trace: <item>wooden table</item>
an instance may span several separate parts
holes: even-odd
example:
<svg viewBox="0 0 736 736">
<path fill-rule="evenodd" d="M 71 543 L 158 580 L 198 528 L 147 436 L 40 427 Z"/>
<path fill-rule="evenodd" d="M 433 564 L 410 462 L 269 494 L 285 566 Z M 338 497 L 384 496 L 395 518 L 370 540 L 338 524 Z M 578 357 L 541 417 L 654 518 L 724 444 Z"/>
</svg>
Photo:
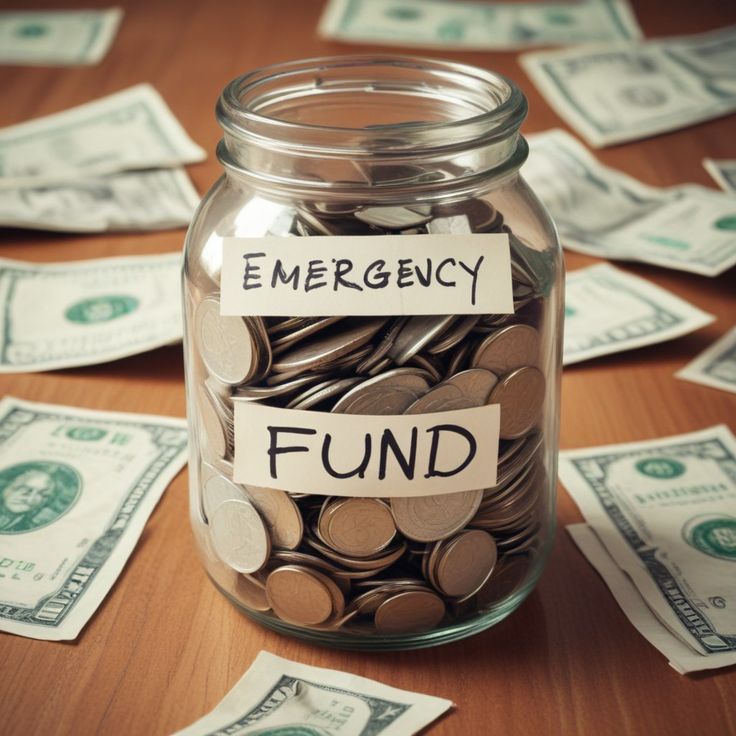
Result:
<svg viewBox="0 0 736 736">
<path fill-rule="evenodd" d="M 306 663 L 350 671 L 390 684 L 451 698 L 458 706 L 431 731 L 437 734 L 669 734 L 699 735 L 736 733 L 736 669 L 682 677 L 631 626 L 599 577 L 576 549 L 563 527 L 582 518 L 564 489 L 559 492 L 559 536 L 541 584 L 516 613 L 496 627 L 468 640 L 425 651 L 369 654 L 326 650 L 266 631 L 240 615 L 208 582 L 195 552 L 187 514 L 187 473 L 181 472 L 158 505 L 119 580 L 75 643 L 53 643 L 0 634 L 0 732 L 7 734 L 167 734 L 194 721 L 214 707 L 263 649 Z M 98 66 L 63 68 L 0 67 L 0 125 L 8 125 L 80 104 L 139 82 L 150 82 L 160 91 L 191 136 L 211 154 L 206 162 L 189 168 L 196 187 L 203 193 L 220 174 L 214 150 L 220 134 L 212 108 L 225 82 L 252 67 L 302 57 L 370 52 L 371 48 L 320 40 L 314 31 L 323 0 L 124 0 L 125 18 L 109 55 Z M 659 284 L 719 317 L 711 326 L 676 341 L 574 366 L 564 371 L 561 446 L 569 448 L 646 439 L 691 431 L 736 419 L 736 396 L 676 379 L 673 373 L 729 328 L 734 315 L 733 272 L 714 279 L 643 265 L 623 264 L 622 268 Z M 2 376 L 1 391 L 25 399 L 103 409 L 185 416 L 181 347 L 170 347 L 113 363 L 80 369 Z M 734 115 L 655 138 L 598 151 L 599 159 L 655 186 L 693 182 L 714 186 L 700 163 L 704 156 L 736 158 Z M 0 256 L 42 262 L 172 251 L 181 249 L 184 230 L 157 233 L 75 236 L 3 230 L 0 234 Z M 722 0 L 636 1 L 638 19 L 648 37 L 699 32 L 736 22 L 736 7 Z M 515 54 L 445 52 L 445 57 L 492 68 L 516 79 L 529 97 L 530 113 L 523 130 L 531 133 L 562 125 L 517 64 Z M 595 259 L 567 252 L 569 270 L 593 263 Z M 27 5 L 66 7 L 71 3 L 35 0 Z"/>
</svg>

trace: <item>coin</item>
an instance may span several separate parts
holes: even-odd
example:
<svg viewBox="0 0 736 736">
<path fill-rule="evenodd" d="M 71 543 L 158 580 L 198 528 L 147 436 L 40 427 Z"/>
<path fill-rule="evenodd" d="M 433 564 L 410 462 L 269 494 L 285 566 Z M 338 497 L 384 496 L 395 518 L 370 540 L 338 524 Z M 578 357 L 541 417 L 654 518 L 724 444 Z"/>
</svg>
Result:
<svg viewBox="0 0 736 736">
<path fill-rule="evenodd" d="M 497 376 L 491 372 L 484 369 L 479 369 L 470 369 L 457 373 L 448 379 L 445 383 L 457 387 L 466 398 L 472 401 L 474 406 L 482 406 L 487 403 L 492 390 L 498 382 Z"/>
<path fill-rule="evenodd" d="M 470 315 L 462 317 L 444 334 L 439 337 L 427 348 L 427 352 L 431 355 L 437 355 L 445 352 L 451 349 L 463 341 L 466 336 L 471 332 L 481 318 L 477 315 Z"/>
<path fill-rule="evenodd" d="M 414 316 L 409 319 L 396 337 L 393 344 L 388 352 L 388 356 L 398 365 L 401 365 L 427 345 L 437 336 L 443 333 L 457 318 L 451 315 L 432 315 L 428 316 Z"/>
<path fill-rule="evenodd" d="M 492 333 L 480 343 L 471 359 L 471 366 L 477 368 L 483 368 L 501 376 L 517 368 L 528 366 L 536 366 L 539 360 L 540 342 L 539 334 L 536 329 L 527 325 L 519 324 L 513 324 Z"/>
<path fill-rule="evenodd" d="M 197 433 L 204 450 L 208 450 L 214 458 L 225 458 L 228 452 L 226 429 L 213 403 L 213 399 L 202 385 L 197 389 L 197 402 L 201 423 L 201 432 Z"/>
<path fill-rule="evenodd" d="M 277 568 L 270 573 L 266 582 L 266 595 L 271 608 L 278 617 L 289 623 L 305 626 L 311 626 L 324 623 L 332 616 L 334 607 L 333 595 L 324 575 L 308 568 L 295 565 L 287 565 Z"/>
<path fill-rule="evenodd" d="M 450 383 L 446 382 L 435 387 L 422 396 L 404 412 L 408 415 L 412 415 L 471 408 L 478 406 L 472 397 L 465 396 L 460 388 Z"/>
<path fill-rule="evenodd" d="M 210 373 L 225 384 L 236 385 L 244 382 L 254 376 L 258 367 L 257 347 L 252 332 L 241 317 L 219 316 L 219 300 L 213 297 L 207 297 L 199 303 L 195 315 L 195 337 L 204 363 Z"/>
<path fill-rule="evenodd" d="M 536 368 L 527 366 L 515 370 L 503 377 L 492 391 L 489 403 L 501 405 L 500 429 L 500 438 L 505 439 L 513 439 L 528 433 L 535 425 L 539 417 L 544 399 L 546 386 L 544 374 Z"/>
<path fill-rule="evenodd" d="M 299 546 L 304 531 L 302 517 L 298 507 L 289 494 L 281 490 L 250 486 L 246 486 L 245 490 L 249 498 L 260 514 L 268 530 L 272 545 L 275 547 L 293 550 Z"/>
<path fill-rule="evenodd" d="M 319 318 L 290 331 L 278 338 L 271 340 L 271 346 L 272 354 L 276 355 L 293 345 L 321 331 L 345 318 L 340 316 L 330 316 L 332 317 Z"/>
<path fill-rule="evenodd" d="M 254 610 L 264 612 L 270 610 L 270 605 L 267 598 L 264 586 L 256 581 L 256 579 L 248 575 L 243 574 L 239 574 L 236 578 L 234 586 L 231 593 L 245 605 Z"/>
<path fill-rule="evenodd" d="M 233 569 L 242 573 L 251 573 L 260 570 L 268 560 L 270 549 L 270 540 L 264 524 L 253 505 L 247 500 L 224 500 L 214 509 L 209 517 L 209 523 L 214 549 L 218 556 Z"/>
<path fill-rule="evenodd" d="M 475 516 L 483 496 L 483 490 L 473 490 L 469 491 L 416 497 L 394 497 L 390 499 L 390 506 L 397 528 L 408 538 L 415 541 L 428 542 L 446 538 L 463 528 Z"/>
<path fill-rule="evenodd" d="M 366 380 L 353 388 L 341 397 L 331 410 L 335 413 L 377 415 L 394 415 L 401 414 L 423 394 L 429 389 L 429 382 L 423 372 L 415 369 L 397 368 Z"/>
<path fill-rule="evenodd" d="M 496 543 L 491 535 L 481 530 L 467 530 L 444 543 L 442 550 L 438 555 L 435 577 L 440 592 L 451 597 L 461 598 L 477 592 L 490 576 L 497 559 Z"/>
<path fill-rule="evenodd" d="M 392 541 L 396 534 L 396 529 L 390 509 L 382 500 L 370 498 L 349 498 L 334 502 L 327 513 L 327 534 L 330 545 L 339 552 L 355 557 L 368 557 L 380 554 Z"/>
<path fill-rule="evenodd" d="M 362 379 L 358 377 L 350 377 L 352 378 L 330 379 L 314 386 L 310 387 L 290 401 L 287 405 L 287 408 L 291 408 L 304 410 L 318 405 L 323 402 L 340 395 L 361 381 Z"/>
<path fill-rule="evenodd" d="M 237 486 L 219 473 L 213 468 L 214 473 L 206 482 L 202 490 L 202 505 L 206 518 L 209 519 L 216 508 L 223 502 L 227 500 L 244 500 L 245 496 L 242 490 Z"/>
<path fill-rule="evenodd" d="M 392 634 L 415 633 L 435 628 L 444 618 L 446 611 L 445 605 L 441 598 L 429 590 L 414 590 L 393 595 L 382 602 L 375 611 L 374 619 L 376 630 L 383 634 Z"/>
<path fill-rule="evenodd" d="M 375 206 L 362 208 L 355 213 L 356 218 L 368 224 L 392 230 L 402 230 L 424 224 L 431 219 L 431 207 L 421 205 L 415 205 L 406 207 L 394 206 Z"/>
</svg>

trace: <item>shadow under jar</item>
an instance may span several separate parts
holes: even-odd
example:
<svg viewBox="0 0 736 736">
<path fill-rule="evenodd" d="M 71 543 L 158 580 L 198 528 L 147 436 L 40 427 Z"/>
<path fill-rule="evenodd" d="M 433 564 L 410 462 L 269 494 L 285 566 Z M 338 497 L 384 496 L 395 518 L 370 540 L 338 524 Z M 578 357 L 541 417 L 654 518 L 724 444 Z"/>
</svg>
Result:
<svg viewBox="0 0 736 736">
<path fill-rule="evenodd" d="M 189 516 L 208 576 L 236 606 L 265 626 L 326 645 L 363 649 L 417 648 L 449 642 L 489 628 L 517 608 L 538 580 L 553 540 L 561 362 L 563 268 L 558 240 L 548 214 L 517 172 L 528 152 L 518 129 L 526 113 L 526 98 L 510 81 L 494 73 L 456 63 L 397 56 L 360 56 L 306 60 L 263 68 L 232 81 L 221 94 L 216 113 L 225 134 L 217 150 L 225 173 L 203 200 L 187 235 L 184 274 L 186 384 L 191 440 Z M 314 478 L 306 449 L 279 456 L 278 462 L 295 464 L 299 481 L 243 482 L 243 473 L 265 478 L 268 461 L 249 455 L 254 406 L 279 408 L 294 415 L 350 422 L 332 437 L 335 466 L 356 468 L 355 455 L 334 448 L 352 440 L 363 449 L 367 427 L 378 421 L 438 421 L 453 412 L 499 406 L 492 451 L 472 462 L 493 463 L 484 482 L 428 492 L 423 467 L 408 480 L 411 452 L 405 447 L 381 447 L 393 475 L 405 471 L 401 493 L 384 482 L 367 492 L 339 494 Z M 305 292 L 306 264 L 327 244 L 365 243 L 345 236 L 385 236 L 369 243 L 379 260 L 389 251 L 382 244 L 392 242 L 397 257 L 414 253 L 403 274 L 406 294 L 426 288 L 425 302 L 440 293 L 436 278 L 449 284 L 468 242 L 506 244 L 507 267 L 494 276 L 507 281 L 510 308 L 490 313 L 441 312 L 419 314 L 404 310 L 386 311 L 385 290 L 371 289 L 366 273 L 334 274 L 335 260 L 321 259 L 312 286 L 323 280 L 323 313 L 283 311 L 294 292 Z M 243 271 L 241 252 L 235 266 L 223 267 L 223 254 L 239 242 L 258 253 L 260 244 L 286 243 L 304 254 L 302 273 L 282 263 L 280 272 L 260 260 L 261 271 Z M 272 308 L 222 316 L 221 298 L 227 281 L 244 286 L 250 277 Z M 452 257 L 443 278 L 416 254 L 423 244 L 436 243 Z M 369 276 L 397 283 L 400 265 L 385 259 Z M 345 293 L 374 305 L 359 314 L 343 309 Z M 490 255 L 484 267 L 496 268 Z"/>
</svg>

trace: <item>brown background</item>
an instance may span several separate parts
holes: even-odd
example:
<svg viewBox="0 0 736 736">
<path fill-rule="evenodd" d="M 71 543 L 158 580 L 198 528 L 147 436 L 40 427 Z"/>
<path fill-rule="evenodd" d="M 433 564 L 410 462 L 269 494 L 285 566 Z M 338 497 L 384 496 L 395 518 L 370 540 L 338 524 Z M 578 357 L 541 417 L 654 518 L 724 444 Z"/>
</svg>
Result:
<svg viewBox="0 0 736 736">
<path fill-rule="evenodd" d="M 628 622 L 598 576 L 573 545 L 563 526 L 582 519 L 564 489 L 560 491 L 558 510 L 560 531 L 548 568 L 538 588 L 516 613 L 493 629 L 460 643 L 418 652 L 363 654 L 326 650 L 265 631 L 236 612 L 209 584 L 195 554 L 187 517 L 186 472 L 182 472 L 167 490 L 114 588 L 75 643 L 51 643 L 0 634 L 0 732 L 11 734 L 168 734 L 194 721 L 214 707 L 263 649 L 306 663 L 347 670 L 391 684 L 453 699 L 458 707 L 430 730 L 437 734 L 715 734 L 736 733 L 736 668 L 688 677 L 679 676 Z M 208 160 L 188 170 L 202 194 L 220 174 L 213 150 L 220 136 L 212 108 L 226 81 L 255 66 L 308 56 L 370 52 L 373 48 L 320 40 L 314 32 L 322 0 L 126 0 L 124 21 L 109 54 L 98 66 L 62 68 L 0 67 L 0 125 L 8 125 L 77 105 L 143 81 L 157 87 L 190 135 L 210 153 Z M 674 378 L 673 373 L 728 329 L 734 318 L 733 271 L 715 279 L 641 265 L 617 264 L 666 288 L 719 318 L 697 333 L 665 344 L 572 366 L 564 371 L 561 446 L 567 448 L 649 439 L 734 421 L 736 396 Z M 0 392 L 26 399 L 94 408 L 184 416 L 182 349 L 174 347 L 92 368 L 0 377 Z M 736 158 L 734 115 L 676 132 L 599 151 L 598 158 L 654 186 L 692 182 L 715 186 L 700 164 L 703 157 Z M 182 247 L 183 230 L 159 233 L 76 236 L 0 230 L 0 256 L 41 262 L 174 251 Z M 726 0 L 633 2 L 646 37 L 694 33 L 736 22 L 736 6 Z M 444 52 L 442 56 L 494 69 L 514 78 L 528 95 L 531 111 L 523 130 L 529 133 L 563 125 L 521 70 L 513 53 Z M 567 252 L 569 270 L 592 264 L 595 259 Z M 43 7 L 66 6 L 47 0 Z"/>
</svg>

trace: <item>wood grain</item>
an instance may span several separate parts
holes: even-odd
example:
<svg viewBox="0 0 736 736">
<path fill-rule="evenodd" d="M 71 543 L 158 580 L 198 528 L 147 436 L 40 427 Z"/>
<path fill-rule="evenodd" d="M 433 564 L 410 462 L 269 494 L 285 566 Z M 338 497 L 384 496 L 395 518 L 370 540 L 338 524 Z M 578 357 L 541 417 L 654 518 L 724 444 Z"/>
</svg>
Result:
<svg viewBox="0 0 736 736">
<path fill-rule="evenodd" d="M 151 518 L 119 580 L 76 643 L 40 642 L 0 633 L 0 732 L 7 734 L 168 734 L 194 721 L 217 704 L 262 648 L 310 664 L 347 670 L 394 685 L 451 698 L 458 707 L 431 731 L 439 735 L 512 734 L 736 734 L 736 669 L 683 678 L 631 627 L 602 582 L 564 533 L 564 525 L 582 519 L 564 489 L 559 493 L 557 542 L 541 584 L 517 612 L 496 627 L 473 638 L 436 649 L 415 652 L 363 654 L 322 649 L 263 630 L 235 611 L 207 581 L 196 556 L 188 524 L 185 471 L 174 481 Z M 0 67 L 0 126 L 71 107 L 139 82 L 154 83 L 192 137 L 212 155 L 188 171 L 202 193 L 220 176 L 213 150 L 220 136 L 214 115 L 215 99 L 228 79 L 256 66 L 302 57 L 387 50 L 320 40 L 315 33 L 321 0 L 124 0 L 125 16 L 112 50 L 98 66 L 87 68 Z M 573 366 L 564 371 L 561 446 L 567 448 L 652 438 L 735 421 L 736 396 L 675 379 L 672 374 L 728 328 L 734 319 L 733 272 L 714 279 L 628 263 L 621 267 L 655 282 L 717 316 L 717 321 L 695 334 L 664 344 Z M 27 399 L 104 409 L 185 415 L 181 349 L 167 348 L 99 367 L 0 377 L 1 392 Z M 657 137 L 596 152 L 601 160 L 655 186 L 692 182 L 714 186 L 700 164 L 704 156 L 736 158 L 734 115 Z M 134 235 L 70 236 L 5 230 L 0 233 L 0 256 L 39 262 L 179 250 L 184 231 Z M 636 13 L 647 36 L 694 33 L 736 22 L 736 7 L 720 0 L 636 1 Z M 442 56 L 494 69 L 514 78 L 529 96 L 530 110 L 526 133 L 564 125 L 542 99 L 510 53 L 445 52 Z M 566 253 L 569 270 L 596 262 L 593 258 Z M 68 7 L 70 3 L 32 1 L 25 6 Z M 91 0 L 80 7 L 105 4 Z"/>
</svg>

